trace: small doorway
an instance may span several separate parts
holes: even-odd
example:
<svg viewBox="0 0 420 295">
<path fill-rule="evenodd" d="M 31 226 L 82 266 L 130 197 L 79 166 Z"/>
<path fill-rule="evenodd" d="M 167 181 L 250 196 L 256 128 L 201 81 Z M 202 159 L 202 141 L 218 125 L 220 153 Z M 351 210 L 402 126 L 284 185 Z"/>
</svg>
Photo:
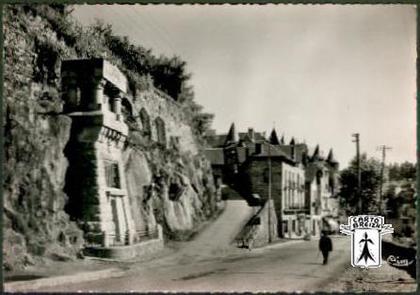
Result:
<svg viewBox="0 0 420 295">
<path fill-rule="evenodd" d="M 114 240 L 116 245 L 124 245 L 126 242 L 126 235 L 128 227 L 126 213 L 124 210 L 123 201 L 121 196 L 111 196 L 110 198 L 110 202 L 112 214 L 112 220 L 114 225 L 115 231 L 115 238 Z"/>
<path fill-rule="evenodd" d="M 111 201 L 112 217 L 113 222 L 115 230 L 115 242 L 121 242 L 121 231 L 118 213 L 117 203 L 117 199 L 115 197 L 111 197 Z"/>
</svg>

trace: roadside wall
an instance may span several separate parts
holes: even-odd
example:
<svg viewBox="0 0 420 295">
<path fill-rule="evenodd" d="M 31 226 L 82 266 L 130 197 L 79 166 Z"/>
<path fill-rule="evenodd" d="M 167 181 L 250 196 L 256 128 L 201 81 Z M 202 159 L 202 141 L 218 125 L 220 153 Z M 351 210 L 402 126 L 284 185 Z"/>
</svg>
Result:
<svg viewBox="0 0 420 295">
<path fill-rule="evenodd" d="M 239 245 L 243 242 L 245 246 L 257 247 L 261 247 L 269 243 L 270 237 L 272 242 L 278 240 L 277 231 L 277 219 L 274 206 L 272 199 L 270 204 L 268 200 L 262 207 L 254 207 L 255 213 L 252 218 L 248 221 L 242 230 L 238 235 L 236 239 Z"/>
</svg>

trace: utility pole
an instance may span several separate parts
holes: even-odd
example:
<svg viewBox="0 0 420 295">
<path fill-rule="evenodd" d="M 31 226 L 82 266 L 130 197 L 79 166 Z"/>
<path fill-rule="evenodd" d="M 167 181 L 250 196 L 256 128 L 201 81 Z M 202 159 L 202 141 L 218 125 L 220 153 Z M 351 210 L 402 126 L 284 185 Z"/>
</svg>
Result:
<svg viewBox="0 0 420 295">
<path fill-rule="evenodd" d="M 360 137 L 359 133 L 352 134 L 353 138 L 354 137 L 353 143 L 354 141 L 356 144 L 356 150 L 357 178 L 357 183 L 358 181 L 357 188 L 357 195 L 359 199 L 358 204 L 359 215 L 360 214 L 362 214 L 363 208 L 363 204 L 361 192 L 361 176 L 360 157 Z"/>
<path fill-rule="evenodd" d="M 271 201 L 272 196 L 271 188 L 272 176 L 271 153 L 271 145 L 272 144 L 268 143 L 268 242 L 271 243 L 272 241 L 271 222 Z"/>
<path fill-rule="evenodd" d="M 382 160 L 381 171 L 380 180 L 379 193 L 379 197 L 378 210 L 381 215 L 383 212 L 383 208 L 382 204 L 383 198 L 383 190 L 384 176 L 385 164 L 386 154 L 386 150 L 391 150 L 392 148 L 388 146 L 384 145 L 380 145 L 382 146 L 377 147 L 377 151 L 378 150 L 382 151 Z"/>
</svg>

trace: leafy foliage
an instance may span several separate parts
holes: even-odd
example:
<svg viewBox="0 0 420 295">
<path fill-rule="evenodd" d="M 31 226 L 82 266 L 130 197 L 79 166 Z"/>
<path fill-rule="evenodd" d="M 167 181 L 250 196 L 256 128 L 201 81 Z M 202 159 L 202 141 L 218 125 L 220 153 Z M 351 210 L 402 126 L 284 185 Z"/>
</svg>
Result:
<svg viewBox="0 0 420 295">
<path fill-rule="evenodd" d="M 356 159 L 352 160 L 349 167 L 341 171 L 340 176 L 341 182 L 341 186 L 339 194 L 341 203 L 344 209 L 345 207 L 348 214 L 361 213 L 357 212 L 360 198 L 362 199 L 362 213 L 376 212 L 377 208 L 377 195 L 380 183 L 380 175 L 381 163 L 377 160 L 373 158 L 368 159 L 366 154 L 362 154 L 360 159 L 361 175 L 361 195 L 359 196 L 357 192 L 358 183 L 357 172 L 357 164 Z"/>
<path fill-rule="evenodd" d="M 193 129 L 197 131 L 199 136 L 204 136 L 207 131 L 208 129 L 209 131 L 214 116 L 213 114 L 205 113 L 200 113 L 195 116 L 193 122 Z"/>
<path fill-rule="evenodd" d="M 399 181 L 404 180 L 410 180 L 408 179 L 414 180 L 416 177 L 416 165 L 412 163 L 406 161 L 406 162 L 400 164 L 396 163 L 389 165 L 388 168 L 389 180 Z"/>
<path fill-rule="evenodd" d="M 131 44 L 127 36 L 117 36 L 113 34 L 111 25 L 106 25 L 102 22 L 98 21 L 90 28 L 103 37 L 104 43 L 114 56 L 119 58 L 127 69 L 139 75 L 150 75 L 153 80 L 156 87 L 169 95 L 176 100 L 182 98 L 183 90 L 191 76 L 186 70 L 186 62 L 175 56 L 171 58 L 163 56 L 158 57 L 154 56 L 150 49 Z"/>
<path fill-rule="evenodd" d="M 412 187 L 408 187 L 402 188 L 397 194 L 395 187 L 392 187 L 386 192 L 385 197 L 387 201 L 387 209 L 389 213 L 388 216 L 394 218 L 398 218 L 402 216 L 404 212 L 400 211 L 405 207 L 407 207 L 403 205 L 407 205 L 412 208 L 416 207 L 415 206 L 415 191 Z"/>
<path fill-rule="evenodd" d="M 53 56 L 55 65 L 49 65 L 52 69 L 60 59 L 79 57 L 89 58 L 94 57 L 102 57 L 108 59 L 120 68 L 128 78 L 130 90 L 134 97 L 137 91 L 149 90 L 154 86 L 167 94 L 180 104 L 186 114 L 187 119 L 191 125 L 198 140 L 211 124 L 212 115 L 202 113 L 202 107 L 195 102 L 193 88 L 188 84 L 192 75 L 187 73 L 186 64 L 180 57 L 176 56 L 170 58 L 163 56 L 156 57 L 151 50 L 131 43 L 127 36 L 116 36 L 112 30 L 112 26 L 99 21 L 88 27 L 84 28 L 73 20 L 71 16 L 72 6 L 57 4 L 52 5 L 25 5 L 24 9 L 47 20 L 56 32 L 59 39 L 65 42 L 68 47 L 72 48 L 73 53 L 63 54 L 62 50 L 46 43 L 47 54 Z M 50 77 L 39 78 L 51 80 Z M 41 48 L 43 42 L 39 42 Z"/>
</svg>

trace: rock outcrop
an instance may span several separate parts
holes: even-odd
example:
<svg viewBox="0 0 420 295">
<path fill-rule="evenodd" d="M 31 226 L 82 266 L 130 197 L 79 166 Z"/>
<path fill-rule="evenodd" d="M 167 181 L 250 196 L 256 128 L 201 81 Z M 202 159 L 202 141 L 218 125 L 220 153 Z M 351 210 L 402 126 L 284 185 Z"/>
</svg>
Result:
<svg viewBox="0 0 420 295">
<path fill-rule="evenodd" d="M 9 270 L 22 268 L 30 264 L 42 263 L 47 258 L 64 260 L 76 258 L 84 243 L 83 232 L 65 210 L 68 199 L 64 189 L 68 164 L 64 151 L 70 136 L 71 120 L 63 111 L 60 70 L 62 59 L 88 58 L 93 52 L 85 52 L 73 44 L 68 44 L 60 27 L 55 27 L 32 7 L 21 5 L 10 5 L 5 8 L 4 19 L 5 62 L 4 73 L 4 133 L 5 137 L 4 186 L 4 222 L 3 249 L 4 269 Z M 214 215 L 217 207 L 211 168 L 204 156 L 199 141 L 191 128 L 180 104 L 167 95 L 151 86 L 132 95 L 132 105 L 123 105 L 126 122 L 130 128 L 127 142 L 123 152 L 127 181 L 127 188 L 136 230 L 146 230 L 159 222 L 163 227 L 165 237 L 170 239 L 185 238 L 195 231 L 200 222 Z M 115 62 L 120 68 L 125 66 L 120 62 Z M 165 132 L 160 131 L 163 123 Z"/>
</svg>

